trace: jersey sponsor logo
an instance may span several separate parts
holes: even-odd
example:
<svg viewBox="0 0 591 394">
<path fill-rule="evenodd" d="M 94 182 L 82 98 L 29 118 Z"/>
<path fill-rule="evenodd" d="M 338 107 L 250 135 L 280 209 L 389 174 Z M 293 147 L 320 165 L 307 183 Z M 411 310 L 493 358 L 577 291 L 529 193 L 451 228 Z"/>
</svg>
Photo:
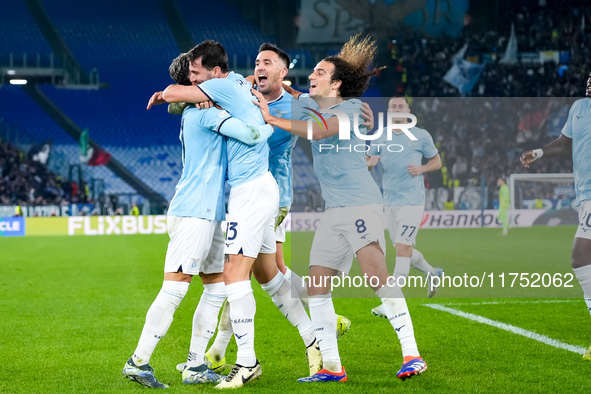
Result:
<svg viewBox="0 0 591 394">
<path fill-rule="evenodd" d="M 281 118 L 283 118 L 283 115 L 289 114 L 289 111 L 281 111 L 277 109 L 273 109 L 275 113 L 275 116 Z"/>
</svg>

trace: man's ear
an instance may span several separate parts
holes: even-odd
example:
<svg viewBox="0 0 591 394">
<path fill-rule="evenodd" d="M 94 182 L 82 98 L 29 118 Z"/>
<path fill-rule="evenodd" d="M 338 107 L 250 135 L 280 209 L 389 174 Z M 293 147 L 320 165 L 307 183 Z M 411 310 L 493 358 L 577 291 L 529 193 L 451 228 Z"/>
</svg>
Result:
<svg viewBox="0 0 591 394">
<path fill-rule="evenodd" d="M 288 69 L 285 67 L 283 68 L 282 69 L 280 73 L 280 78 L 283 80 L 288 73 Z"/>
<path fill-rule="evenodd" d="M 334 81 L 332 88 L 332 90 L 337 90 L 337 92 L 340 88 L 342 84 L 342 81 L 340 80 L 335 82 Z"/>
</svg>

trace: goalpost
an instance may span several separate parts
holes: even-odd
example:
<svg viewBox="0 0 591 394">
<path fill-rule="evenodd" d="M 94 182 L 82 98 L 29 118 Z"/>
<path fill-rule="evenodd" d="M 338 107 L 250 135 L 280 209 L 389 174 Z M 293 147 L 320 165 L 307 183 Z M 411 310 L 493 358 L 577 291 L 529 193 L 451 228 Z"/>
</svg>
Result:
<svg viewBox="0 0 591 394">
<path fill-rule="evenodd" d="M 574 177 L 572 173 L 536 173 L 532 174 L 524 173 L 510 175 L 508 183 L 511 198 L 510 205 L 510 222 L 512 226 L 515 225 L 515 210 L 520 209 L 542 209 L 549 213 L 548 225 L 560 224 L 564 222 L 569 223 L 576 219 L 577 212 L 574 207 L 575 193 Z"/>
</svg>

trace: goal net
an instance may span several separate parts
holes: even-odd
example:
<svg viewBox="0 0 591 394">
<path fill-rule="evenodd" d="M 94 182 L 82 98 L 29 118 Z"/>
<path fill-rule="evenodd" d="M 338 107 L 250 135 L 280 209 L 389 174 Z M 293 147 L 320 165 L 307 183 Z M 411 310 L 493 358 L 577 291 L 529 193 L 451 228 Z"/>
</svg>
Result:
<svg viewBox="0 0 591 394">
<path fill-rule="evenodd" d="M 575 190 L 574 177 L 572 173 L 557 173 L 555 174 L 514 174 L 510 175 L 508 184 L 511 196 L 511 223 L 515 224 L 516 214 L 522 210 L 537 210 L 538 215 L 532 225 L 578 225 L 578 214 L 575 205 Z"/>
</svg>

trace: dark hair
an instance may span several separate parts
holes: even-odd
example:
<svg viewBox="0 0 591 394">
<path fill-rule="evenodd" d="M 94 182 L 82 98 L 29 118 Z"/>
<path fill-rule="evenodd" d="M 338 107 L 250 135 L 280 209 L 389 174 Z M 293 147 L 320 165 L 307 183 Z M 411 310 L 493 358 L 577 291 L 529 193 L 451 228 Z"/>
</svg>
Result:
<svg viewBox="0 0 591 394">
<path fill-rule="evenodd" d="M 202 66 L 208 70 L 211 70 L 215 67 L 220 67 L 222 73 L 226 73 L 229 72 L 229 63 L 228 56 L 222 44 L 212 40 L 206 40 L 195 46 L 188 52 L 189 62 L 192 62 L 200 58 Z"/>
<path fill-rule="evenodd" d="M 289 55 L 284 51 L 273 44 L 269 43 L 263 43 L 259 48 L 259 53 L 263 51 L 272 51 L 278 54 L 279 58 L 284 62 L 286 67 L 289 67 L 291 61 Z"/>
<path fill-rule="evenodd" d="M 332 63 L 335 67 L 334 71 L 331 77 L 331 82 L 341 81 L 342 82 L 339 90 L 340 96 L 346 98 L 351 98 L 360 97 L 368 87 L 371 76 L 371 74 L 364 70 L 355 69 L 351 64 L 337 56 L 331 56 L 322 60 Z"/>
<path fill-rule="evenodd" d="M 177 84 L 181 85 L 190 86 L 191 82 L 189 76 L 189 59 L 187 53 L 181 53 L 178 57 L 174 59 L 169 67 L 169 72 L 170 76 Z"/>
</svg>

